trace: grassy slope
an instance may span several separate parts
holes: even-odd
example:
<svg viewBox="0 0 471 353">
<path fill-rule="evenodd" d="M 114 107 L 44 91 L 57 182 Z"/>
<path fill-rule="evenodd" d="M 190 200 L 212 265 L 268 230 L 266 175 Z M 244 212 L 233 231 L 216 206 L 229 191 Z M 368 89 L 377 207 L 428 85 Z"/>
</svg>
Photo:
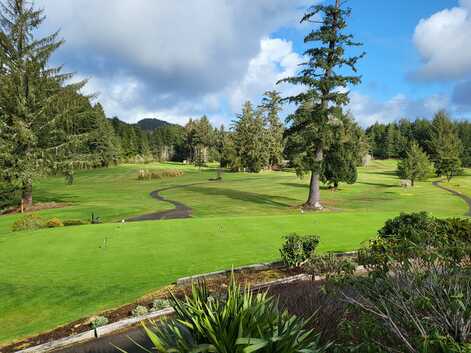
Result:
<svg viewBox="0 0 471 353">
<path fill-rule="evenodd" d="M 214 177 L 214 171 L 188 168 L 185 177 L 142 183 L 135 181 L 137 166 L 126 166 L 112 169 L 86 172 L 77 178 L 77 184 L 72 187 L 64 186 L 62 179 L 46 179 L 36 186 L 39 196 L 53 198 L 63 194 L 62 199 L 75 200 L 75 205 L 67 209 L 45 211 L 46 215 L 72 218 L 85 217 L 93 210 L 108 220 L 116 220 L 127 215 L 156 210 L 168 206 L 150 199 L 147 192 L 164 186 L 197 182 L 202 184 L 164 192 L 165 196 L 187 203 L 194 208 L 195 219 L 76 227 L 10 234 L 9 225 L 15 216 L 0 217 L 0 229 L 5 234 L 0 236 L 0 314 L 0 342 L 5 342 L 49 329 L 95 312 L 131 301 L 182 276 L 251 263 L 277 259 L 281 235 L 291 232 L 320 234 L 321 238 L 321 250 L 351 250 L 372 237 L 384 221 L 401 211 L 426 210 L 440 216 L 462 215 L 465 211 L 464 201 L 426 183 L 421 183 L 411 191 L 398 188 L 398 179 L 393 175 L 394 161 L 376 162 L 369 168 L 360 172 L 359 184 L 343 186 L 341 191 L 334 193 L 324 190 L 323 195 L 329 205 L 344 212 L 301 214 L 293 206 L 300 204 L 307 194 L 306 181 L 299 181 L 292 173 L 264 173 L 260 175 L 226 174 L 223 182 L 207 183 L 208 178 Z"/>
</svg>

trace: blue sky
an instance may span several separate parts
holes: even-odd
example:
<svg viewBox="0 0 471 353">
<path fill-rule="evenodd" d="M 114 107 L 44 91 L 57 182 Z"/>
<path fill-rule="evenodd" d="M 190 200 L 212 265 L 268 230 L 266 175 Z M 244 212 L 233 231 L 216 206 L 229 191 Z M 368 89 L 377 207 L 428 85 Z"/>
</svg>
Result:
<svg viewBox="0 0 471 353">
<path fill-rule="evenodd" d="M 296 93 L 299 88 L 286 85 L 274 87 L 278 79 L 295 73 L 304 49 L 303 37 L 310 28 L 298 23 L 306 7 L 316 2 L 311 0 L 190 0 L 183 2 L 164 0 L 116 0 L 112 2 L 89 0 L 38 0 L 48 15 L 44 32 L 60 28 L 66 44 L 54 58 L 54 62 L 64 64 L 67 69 L 78 73 L 76 78 L 89 78 L 87 92 L 99 92 L 98 102 L 102 103 L 108 115 L 132 122 L 145 117 L 156 117 L 183 124 L 187 119 L 207 114 L 215 124 L 230 122 L 246 99 L 258 104 L 265 90 L 277 88 L 285 95 Z M 471 117 L 471 49 L 467 39 L 471 37 L 471 0 L 349 0 L 346 5 L 353 8 L 348 30 L 362 43 L 367 54 L 358 67 L 364 82 L 351 90 L 351 104 L 347 107 L 364 127 L 376 121 L 390 121 L 401 118 L 431 117 L 439 109 L 446 109 L 456 118 Z"/>
</svg>

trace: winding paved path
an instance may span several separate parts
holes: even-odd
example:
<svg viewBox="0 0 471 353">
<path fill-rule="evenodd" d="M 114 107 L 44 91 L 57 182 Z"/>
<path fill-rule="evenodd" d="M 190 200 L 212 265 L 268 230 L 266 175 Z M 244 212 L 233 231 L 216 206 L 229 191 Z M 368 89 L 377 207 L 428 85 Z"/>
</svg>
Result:
<svg viewBox="0 0 471 353">
<path fill-rule="evenodd" d="M 137 216 L 130 217 L 125 220 L 128 222 L 133 222 L 154 220 L 175 219 L 191 218 L 192 213 L 192 209 L 188 206 L 180 202 L 172 200 L 166 198 L 160 194 L 161 192 L 173 189 L 182 188 L 195 185 L 203 184 L 207 182 L 199 183 L 195 183 L 183 185 L 173 186 L 156 190 L 150 193 L 150 196 L 155 199 L 160 201 L 167 202 L 175 206 L 175 208 L 170 210 L 163 211 Z"/>
<path fill-rule="evenodd" d="M 437 187 L 447 191 L 461 198 L 467 203 L 468 207 L 468 212 L 464 215 L 471 217 L 471 197 L 469 197 L 465 195 L 450 188 L 448 188 L 440 184 L 440 182 L 436 181 L 432 183 L 432 184 Z"/>
</svg>

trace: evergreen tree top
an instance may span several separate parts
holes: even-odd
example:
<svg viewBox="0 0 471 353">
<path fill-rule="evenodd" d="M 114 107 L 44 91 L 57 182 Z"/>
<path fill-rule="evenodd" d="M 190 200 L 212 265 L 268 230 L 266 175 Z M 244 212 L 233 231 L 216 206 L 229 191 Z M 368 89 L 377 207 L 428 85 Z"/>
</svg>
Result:
<svg viewBox="0 0 471 353">
<path fill-rule="evenodd" d="M 322 110 L 328 109 L 332 106 L 341 106 L 349 103 L 348 94 L 345 90 L 349 85 L 355 85 L 361 82 L 361 76 L 355 75 L 343 75 L 338 70 L 347 65 L 355 74 L 357 72 L 356 63 L 366 54 L 362 52 L 359 56 L 346 57 L 345 52 L 347 47 L 361 46 L 362 44 L 353 41 L 353 35 L 343 33 L 347 26 L 346 18 L 350 16 L 351 10 L 343 7 L 339 0 L 333 4 L 311 6 L 300 22 L 308 22 L 320 25 L 305 36 L 304 42 L 312 46 L 303 53 L 309 59 L 301 64 L 303 68 L 299 71 L 297 76 L 286 78 L 278 82 L 286 82 L 297 85 L 302 85 L 307 87 L 306 91 L 297 95 L 287 98 L 288 101 L 300 104 L 310 100 L 319 104 Z"/>
</svg>

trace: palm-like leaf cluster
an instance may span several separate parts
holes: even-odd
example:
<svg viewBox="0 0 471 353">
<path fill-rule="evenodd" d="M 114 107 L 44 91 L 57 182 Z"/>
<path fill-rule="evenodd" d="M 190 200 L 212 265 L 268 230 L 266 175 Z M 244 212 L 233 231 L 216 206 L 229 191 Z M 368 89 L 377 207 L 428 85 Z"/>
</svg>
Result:
<svg viewBox="0 0 471 353">
<path fill-rule="evenodd" d="M 193 285 L 192 294 L 183 300 L 173 297 L 173 305 L 176 312 L 176 317 L 170 321 L 159 325 L 153 324 L 153 328 L 144 327 L 158 352 L 206 352 L 229 353 L 248 353 L 252 352 L 269 353 L 297 352 L 308 353 L 315 353 L 324 351 L 318 341 L 318 336 L 306 328 L 307 321 L 280 310 L 277 301 L 270 297 L 266 293 L 254 294 L 248 289 L 242 290 L 233 277 L 225 294 L 220 297 L 212 297 L 204 284 Z"/>
</svg>

